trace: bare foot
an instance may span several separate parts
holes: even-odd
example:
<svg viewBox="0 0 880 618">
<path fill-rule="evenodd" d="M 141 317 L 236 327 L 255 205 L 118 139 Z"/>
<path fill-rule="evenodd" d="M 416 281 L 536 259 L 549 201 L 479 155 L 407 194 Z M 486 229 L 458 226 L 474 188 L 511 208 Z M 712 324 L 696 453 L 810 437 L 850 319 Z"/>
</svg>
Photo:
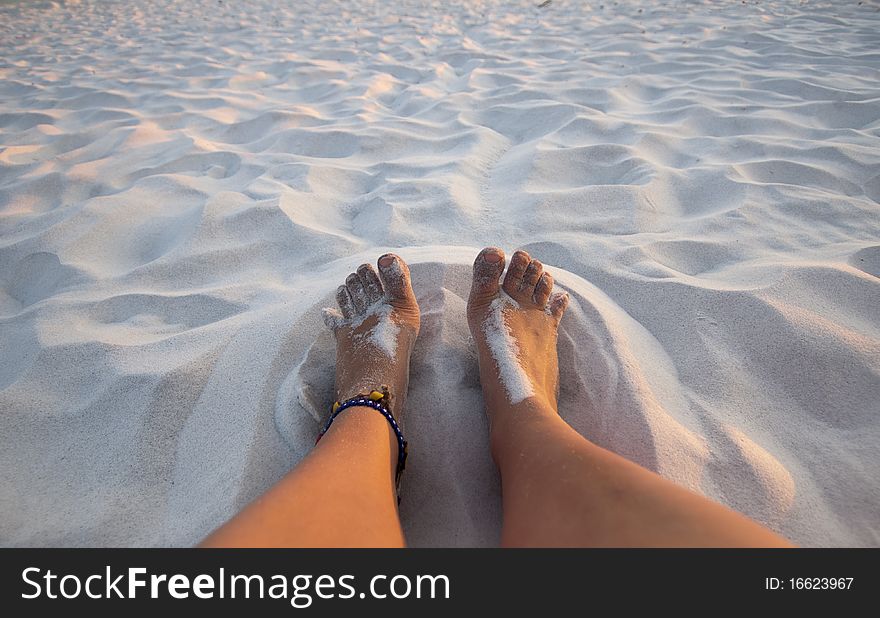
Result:
<svg viewBox="0 0 880 618">
<path fill-rule="evenodd" d="M 345 284 L 338 288 L 336 298 L 340 311 L 325 309 L 325 321 L 335 334 L 337 343 L 336 372 L 336 397 L 340 401 L 387 386 L 392 396 L 390 404 L 392 412 L 400 420 L 408 385 L 410 355 L 420 327 L 420 312 L 411 284 L 408 265 L 396 254 L 385 254 L 378 259 L 378 273 L 370 264 L 364 264 L 346 278 Z"/>
<path fill-rule="evenodd" d="M 505 266 L 505 258 L 502 249 L 489 247 L 482 250 L 474 262 L 473 279 L 467 310 L 471 333 L 477 343 L 481 381 L 491 426 L 495 412 L 526 402 L 545 404 L 557 411 L 558 379 L 557 336 L 559 323 L 568 303 L 568 295 L 563 292 L 552 293 L 553 277 L 544 271 L 540 261 L 531 259 L 525 251 L 515 251 L 502 285 L 500 278 Z"/>
</svg>

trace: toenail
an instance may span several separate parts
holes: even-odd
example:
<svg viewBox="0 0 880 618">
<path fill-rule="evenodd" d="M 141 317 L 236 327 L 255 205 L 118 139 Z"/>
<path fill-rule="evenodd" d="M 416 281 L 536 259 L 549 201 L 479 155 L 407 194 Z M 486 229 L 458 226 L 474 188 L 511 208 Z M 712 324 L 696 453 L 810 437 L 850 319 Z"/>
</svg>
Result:
<svg viewBox="0 0 880 618">
<path fill-rule="evenodd" d="M 501 257 L 499 254 L 492 252 L 484 254 L 484 258 L 487 262 L 492 263 L 497 263 L 501 261 Z"/>
<path fill-rule="evenodd" d="M 394 256 L 390 255 L 383 255 L 379 260 L 379 264 L 383 267 L 387 267 L 391 265 L 394 261 Z"/>
</svg>

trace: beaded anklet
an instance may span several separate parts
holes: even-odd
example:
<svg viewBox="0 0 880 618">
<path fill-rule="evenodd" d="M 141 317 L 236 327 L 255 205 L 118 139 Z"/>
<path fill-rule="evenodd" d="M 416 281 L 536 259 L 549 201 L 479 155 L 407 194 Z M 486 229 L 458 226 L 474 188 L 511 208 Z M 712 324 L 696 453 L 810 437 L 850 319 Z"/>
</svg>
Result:
<svg viewBox="0 0 880 618">
<path fill-rule="evenodd" d="M 359 406 L 370 407 L 384 416 L 389 422 L 396 436 L 398 444 L 398 460 L 396 468 L 395 482 L 398 493 L 398 502 L 400 502 L 399 489 L 401 475 L 404 469 L 407 456 L 407 443 L 398 424 L 390 410 L 389 404 L 391 396 L 387 388 L 383 386 L 381 391 L 374 390 L 366 394 L 361 394 L 341 402 L 335 401 L 332 407 L 331 414 L 316 440 L 316 445 L 329 429 L 332 423 L 339 414 L 347 408 Z"/>
</svg>

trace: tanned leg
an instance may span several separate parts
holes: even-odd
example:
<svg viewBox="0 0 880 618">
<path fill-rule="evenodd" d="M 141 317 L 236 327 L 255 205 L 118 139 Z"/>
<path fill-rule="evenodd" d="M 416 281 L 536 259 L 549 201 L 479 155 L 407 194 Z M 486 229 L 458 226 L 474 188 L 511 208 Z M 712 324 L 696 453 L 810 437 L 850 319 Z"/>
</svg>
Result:
<svg viewBox="0 0 880 618">
<path fill-rule="evenodd" d="M 405 542 L 399 519 L 394 479 L 398 455 L 397 440 L 386 418 L 369 407 L 353 407 L 342 411 L 312 452 L 278 483 L 203 541 L 202 546 L 240 546 L 349 547 L 370 546 L 401 547 Z M 336 292 L 340 312 L 328 320 L 337 338 L 336 398 L 341 401 L 386 385 L 392 394 L 392 411 L 399 420 L 403 408 L 408 382 L 410 354 L 419 330 L 419 309 L 411 287 L 408 267 L 399 256 L 388 254 L 378 259 L 378 273 L 367 263 L 358 268 Z"/>
<path fill-rule="evenodd" d="M 474 278 L 468 306 L 468 321 L 478 348 L 481 381 L 489 419 L 492 455 L 501 473 L 504 519 L 501 544 L 509 546 L 790 546 L 786 540 L 744 516 L 681 487 L 581 437 L 557 413 L 558 378 L 557 329 L 569 299 L 564 293 L 553 293 L 553 278 L 524 251 L 515 252 L 502 284 L 505 259 L 502 250 L 490 247 L 479 253 L 474 265 Z"/>
</svg>

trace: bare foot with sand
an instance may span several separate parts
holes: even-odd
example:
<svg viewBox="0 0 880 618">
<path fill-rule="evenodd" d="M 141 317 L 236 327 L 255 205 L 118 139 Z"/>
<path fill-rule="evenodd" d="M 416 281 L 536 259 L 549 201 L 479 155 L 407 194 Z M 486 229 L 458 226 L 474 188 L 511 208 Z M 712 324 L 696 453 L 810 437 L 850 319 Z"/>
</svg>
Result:
<svg viewBox="0 0 880 618">
<path fill-rule="evenodd" d="M 204 546 L 364 547 L 401 547 L 405 542 L 397 508 L 398 440 L 387 419 L 368 407 L 354 405 L 332 423 L 311 453 L 273 487 L 203 541 Z M 408 266 L 398 255 L 386 254 L 378 259 L 378 271 L 366 263 L 348 276 L 336 295 L 338 309 L 325 309 L 324 318 L 337 340 L 336 379 L 336 398 L 339 402 L 384 386 L 391 392 L 390 411 L 400 420 L 408 385 L 410 353 L 420 328 L 420 311 L 412 288 Z"/>
<path fill-rule="evenodd" d="M 559 381 L 557 350 L 558 326 L 569 300 L 567 294 L 553 291 L 553 278 L 523 250 L 515 252 L 502 284 L 499 280 L 506 264 L 502 250 L 490 246 L 481 251 L 474 262 L 472 286 L 467 310 L 470 330 L 477 343 L 481 380 L 489 420 L 492 454 L 501 474 L 504 517 L 501 540 L 507 546 L 786 546 L 787 541 L 741 515 L 682 488 L 641 467 L 584 439 L 559 416 L 557 408 Z"/>
<path fill-rule="evenodd" d="M 553 291 L 554 280 L 538 260 L 534 260 L 524 251 L 515 251 L 502 284 L 500 278 L 505 266 L 505 258 L 502 249 L 488 247 L 480 252 L 474 263 L 474 277 L 467 310 L 470 329 L 478 348 L 481 381 L 490 417 L 490 424 L 494 422 L 493 413 L 501 408 L 533 401 L 541 403 L 556 411 L 559 380 L 557 353 L 558 325 L 568 303 L 568 294 Z"/>
<path fill-rule="evenodd" d="M 345 284 L 338 287 L 336 298 L 340 310 L 325 310 L 325 321 L 335 334 L 337 343 L 336 380 L 336 399 L 341 401 L 386 385 L 392 396 L 392 410 L 398 419 L 402 411 L 408 385 L 410 354 L 420 328 L 420 312 L 412 289 L 408 266 L 398 255 L 386 254 L 378 259 L 378 273 L 370 264 L 364 264 L 346 278 Z"/>
</svg>

